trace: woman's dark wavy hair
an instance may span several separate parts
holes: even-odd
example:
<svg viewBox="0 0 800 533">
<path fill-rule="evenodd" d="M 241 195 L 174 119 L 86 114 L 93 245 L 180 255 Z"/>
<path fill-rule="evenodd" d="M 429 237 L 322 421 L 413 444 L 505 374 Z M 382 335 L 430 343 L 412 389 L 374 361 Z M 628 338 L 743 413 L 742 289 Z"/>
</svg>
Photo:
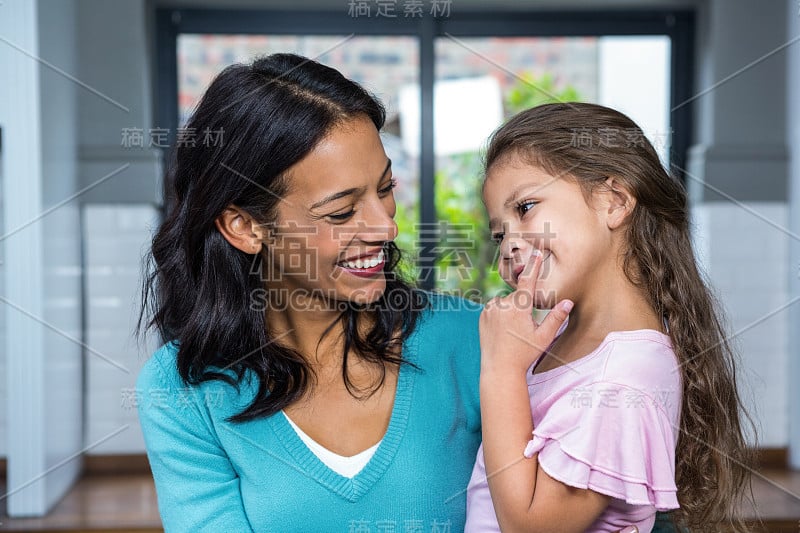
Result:
<svg viewBox="0 0 800 533">
<path fill-rule="evenodd" d="M 618 179 L 636 200 L 627 228 L 623 265 L 627 278 L 643 291 L 653 309 L 666 321 L 673 348 L 679 362 L 683 388 L 681 416 L 676 456 L 676 479 L 680 509 L 674 512 L 676 522 L 695 531 L 747 531 L 737 512 L 746 493 L 753 456 L 746 445 L 742 430 L 742 422 L 752 422 L 743 407 L 736 385 L 736 357 L 728 341 L 718 313 L 719 307 L 697 267 L 690 235 L 687 195 L 684 186 L 663 168 L 657 154 L 638 126 L 624 114 L 602 106 L 584 103 L 543 104 L 519 113 L 493 134 L 487 151 L 485 165 L 486 171 L 512 157 L 579 184 L 587 196 L 610 177 Z"/>
<path fill-rule="evenodd" d="M 258 391 L 251 404 L 230 419 L 239 422 L 272 415 L 300 398 L 311 385 L 312 372 L 304 356 L 269 337 L 263 308 L 251 305 L 253 295 L 263 291 L 262 254 L 249 255 L 228 244 L 213 222 L 232 203 L 266 225 L 275 220 L 277 204 L 289 187 L 287 170 L 306 156 L 336 125 L 360 117 L 368 117 L 379 131 L 386 120 L 384 107 L 363 88 L 334 69 L 298 55 L 276 54 L 257 59 L 250 65 L 237 64 L 226 68 L 213 80 L 187 124 L 187 132 L 222 132 L 222 143 L 177 146 L 166 176 L 170 209 L 153 240 L 143 289 L 139 331 L 156 327 L 164 340 L 178 341 L 177 368 L 187 385 L 219 379 L 237 387 L 249 370 L 258 380 Z M 340 326 L 344 342 L 343 378 L 351 394 L 373 394 L 383 383 L 388 365 L 404 364 L 399 348 L 414 329 L 420 313 L 427 305 L 427 297 L 396 274 L 401 254 L 393 242 L 385 245 L 387 286 L 380 300 L 366 307 L 337 301 L 341 313 L 324 334 Z M 368 390 L 357 389 L 350 380 L 347 369 L 348 351 L 384 368 L 380 381 Z"/>
</svg>

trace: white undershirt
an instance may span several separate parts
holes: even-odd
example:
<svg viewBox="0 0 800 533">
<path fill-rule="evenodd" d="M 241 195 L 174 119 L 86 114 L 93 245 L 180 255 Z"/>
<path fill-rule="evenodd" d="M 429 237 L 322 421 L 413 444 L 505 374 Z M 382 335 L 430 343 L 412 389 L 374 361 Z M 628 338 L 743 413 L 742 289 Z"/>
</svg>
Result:
<svg viewBox="0 0 800 533">
<path fill-rule="evenodd" d="M 352 478 L 362 470 L 370 460 L 381 443 L 381 440 L 373 446 L 355 455 L 348 457 L 337 454 L 320 445 L 304 432 L 283 411 L 283 414 L 298 436 L 310 450 L 313 453 L 317 456 L 319 460 L 329 468 L 343 477 Z"/>
</svg>

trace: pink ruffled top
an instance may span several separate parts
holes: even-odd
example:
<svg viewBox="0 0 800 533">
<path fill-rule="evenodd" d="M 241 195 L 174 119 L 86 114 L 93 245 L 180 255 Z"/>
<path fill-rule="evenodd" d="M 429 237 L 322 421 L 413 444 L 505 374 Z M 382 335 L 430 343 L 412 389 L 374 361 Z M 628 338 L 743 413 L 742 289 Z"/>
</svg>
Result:
<svg viewBox="0 0 800 533">
<path fill-rule="evenodd" d="M 679 367 L 668 336 L 654 330 L 611 332 L 593 352 L 570 364 L 536 374 L 528 373 L 528 384 L 534 428 L 533 437 L 523 452 L 527 458 L 537 457 L 540 466 L 549 476 L 569 486 L 592 490 L 612 497 L 611 503 L 587 532 L 613 532 L 633 524 L 643 533 L 652 529 L 656 512 L 678 508 L 675 480 L 675 448 L 677 443 L 682 393 Z M 468 488 L 466 533 L 499 531 L 487 483 L 483 452 L 481 446 Z"/>
</svg>

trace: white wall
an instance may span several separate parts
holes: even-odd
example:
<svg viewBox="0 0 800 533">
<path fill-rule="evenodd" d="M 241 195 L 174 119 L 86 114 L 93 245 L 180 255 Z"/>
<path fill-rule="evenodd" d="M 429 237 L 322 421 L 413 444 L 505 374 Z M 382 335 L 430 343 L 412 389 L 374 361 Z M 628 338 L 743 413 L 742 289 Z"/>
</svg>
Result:
<svg viewBox="0 0 800 533">
<path fill-rule="evenodd" d="M 789 226 L 795 233 L 800 233 L 800 41 L 787 48 L 785 59 L 787 67 L 787 142 L 790 150 L 789 161 Z M 800 468 L 800 389 L 797 385 L 800 380 L 800 317 L 800 302 L 789 309 L 789 363 L 787 375 L 789 381 L 788 396 L 789 410 L 790 464 L 795 468 Z M 800 298 L 800 240 L 791 238 L 788 271 L 789 296 L 793 299 Z M 800 4 L 795 0 L 786 0 L 787 20 L 787 40 L 800 37 Z"/>
<path fill-rule="evenodd" d="M 727 313 L 736 346 L 742 357 L 740 389 L 758 424 L 759 445 L 763 447 L 784 447 L 788 445 L 789 366 L 790 354 L 787 341 L 790 329 L 788 311 L 783 307 L 790 299 L 788 283 L 790 230 L 788 226 L 787 175 L 785 57 L 778 54 L 743 70 L 746 65 L 785 43 L 785 5 L 781 2 L 752 2 L 748 0 L 709 0 L 698 22 L 698 98 L 693 101 L 697 127 L 696 144 L 690 151 L 687 180 L 694 204 L 695 236 L 701 251 L 703 266 Z"/>
<path fill-rule="evenodd" d="M 65 201 L 76 194 L 78 186 L 75 130 L 78 126 L 77 94 L 79 86 L 59 72 L 49 68 L 41 68 L 42 156 L 42 206 L 48 214 L 43 218 L 43 269 L 42 274 L 44 303 L 43 316 L 48 325 L 44 331 L 44 437 L 47 444 L 46 461 L 47 466 L 58 464 L 83 447 L 83 383 L 81 298 L 79 208 L 77 200 Z M 43 59 L 67 72 L 75 72 L 77 63 L 75 42 L 76 1 L 39 0 L 40 54 Z M 74 476 L 64 475 L 48 484 L 48 504 L 57 501 L 72 482 Z M 78 473 L 81 461 L 77 460 L 61 468 Z"/>
<path fill-rule="evenodd" d="M 75 72 L 75 2 L 49 0 L 27 1 L 17 0 L 1 4 L 0 33 L 6 41 L 0 51 L 0 60 L 8 81 L 0 86 L 0 121 L 3 127 L 4 152 L 3 157 L 4 292 L 5 322 L 6 436 L 8 460 L 8 512 L 10 516 L 39 515 L 47 511 L 71 485 L 81 469 L 80 452 L 82 448 L 82 378 L 78 211 L 75 202 L 66 201 L 76 193 L 76 85 L 68 73 Z"/>
<path fill-rule="evenodd" d="M 5 349 L 0 350 L 0 406 L 7 406 L 7 390 L 5 377 L 7 374 L 7 353 Z M 4 177 L 3 173 L 5 168 L 3 148 L 4 147 L 0 146 L 0 236 L 5 235 L 4 214 Z M 0 408 L 0 458 L 7 456 L 7 409 Z M 0 240 L 0 296 L 6 297 L 5 284 L 5 244 Z M 6 347 L 6 306 L 0 303 L 0 347 Z M 4 123 L 0 122 L 0 129 L 4 127 Z"/>
<path fill-rule="evenodd" d="M 762 447 L 784 447 L 788 445 L 788 391 L 787 380 L 789 328 L 786 309 L 782 310 L 788 298 L 788 249 L 786 235 L 776 230 L 765 221 L 754 217 L 754 212 L 783 227 L 787 226 L 788 212 L 786 204 L 777 202 L 747 202 L 745 210 L 739 205 L 720 202 L 710 202 L 694 205 L 693 216 L 701 263 L 719 300 L 724 307 L 730 334 L 741 333 L 732 337 L 732 345 L 739 355 L 740 390 L 744 401 L 757 423 L 758 445 Z"/>
<path fill-rule="evenodd" d="M 147 356 L 155 350 L 154 337 L 150 338 L 151 342 L 139 346 L 132 335 L 138 318 L 140 286 L 140 266 L 153 230 L 158 225 L 157 209 L 148 205 L 92 204 L 83 208 L 85 258 L 87 266 L 85 299 L 87 324 L 86 343 L 94 350 L 107 356 L 111 361 L 91 356 L 87 356 L 86 442 L 96 442 L 122 427 L 128 426 L 118 437 L 105 441 L 88 452 L 92 454 L 140 453 L 145 449 L 137 415 L 137 402 L 147 402 L 153 400 L 135 389 L 136 377 Z"/>
<path fill-rule="evenodd" d="M 157 218 L 155 204 L 161 197 L 161 155 L 159 149 L 148 147 L 123 147 L 123 130 L 134 128 L 142 130 L 147 140 L 152 123 L 152 90 L 147 1 L 108 2 L 104 0 L 80 0 L 78 12 L 80 71 L 81 79 L 102 90 L 107 99 L 85 91 L 79 97 L 80 128 L 78 132 L 81 184 L 86 187 L 108 175 L 114 175 L 82 196 L 83 235 L 85 252 L 86 372 L 86 415 L 85 442 L 94 443 L 124 427 L 118 435 L 87 451 L 91 454 L 142 453 L 144 448 L 135 408 L 137 397 L 134 387 L 139 368 L 154 349 L 153 342 L 140 347 L 132 336 L 139 307 L 141 261 Z"/>
</svg>

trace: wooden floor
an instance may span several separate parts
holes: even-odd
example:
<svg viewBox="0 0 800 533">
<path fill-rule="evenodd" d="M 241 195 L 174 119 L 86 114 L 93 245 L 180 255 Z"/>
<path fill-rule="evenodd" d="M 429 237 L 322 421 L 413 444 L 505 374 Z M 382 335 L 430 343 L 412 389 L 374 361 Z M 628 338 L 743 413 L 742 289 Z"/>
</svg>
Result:
<svg viewBox="0 0 800 533">
<path fill-rule="evenodd" d="M 98 476 L 82 478 L 45 518 L 9 519 L 5 514 L 5 503 L 0 518 L 0 531 L 27 532 L 98 532 L 102 531 L 119 533 L 134 532 L 139 533 L 162 532 L 153 482 L 149 475 L 129 475 L 127 476 Z"/>
<path fill-rule="evenodd" d="M 773 469 L 761 469 L 753 474 L 753 491 L 757 508 L 756 512 L 762 523 L 753 522 L 753 532 L 796 533 L 800 532 L 800 471 L 792 471 Z M 755 514 L 751 509 L 748 515 Z"/>
<path fill-rule="evenodd" d="M 147 533 L 161 531 L 156 499 L 152 479 L 147 475 L 129 475 L 125 476 L 95 476 L 82 479 L 45 518 L 27 519 L 9 519 L 4 512 L 0 515 L 0 531 L 17 532 L 82 532 Z M 800 473 L 781 470 L 762 470 L 754 479 L 753 483 L 758 512 L 763 523 L 752 522 L 752 532 L 797 533 L 800 529 Z M 5 488 L 0 486 L 4 495 Z"/>
</svg>

